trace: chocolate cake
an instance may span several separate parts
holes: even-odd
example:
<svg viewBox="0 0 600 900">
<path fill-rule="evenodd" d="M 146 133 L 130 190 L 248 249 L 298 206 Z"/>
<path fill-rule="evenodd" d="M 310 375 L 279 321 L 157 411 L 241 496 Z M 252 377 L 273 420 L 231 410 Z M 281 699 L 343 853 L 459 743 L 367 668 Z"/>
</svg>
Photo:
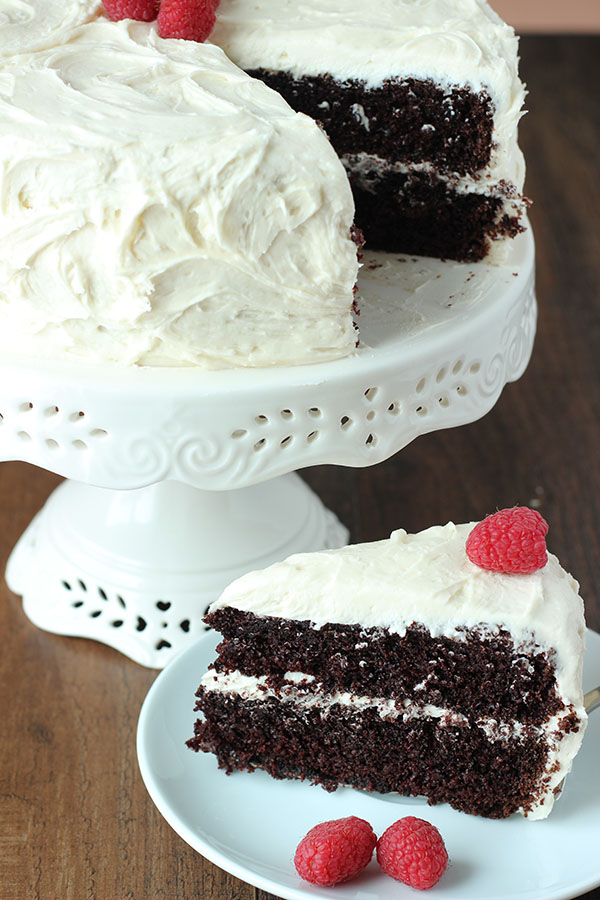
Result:
<svg viewBox="0 0 600 900">
<path fill-rule="evenodd" d="M 517 38 L 483 0 L 431 0 L 427 4 L 408 0 L 382 0 L 376 4 L 353 0 L 341 5 L 333 0 L 308 0 L 300 5 L 294 0 L 221 0 L 213 39 L 235 63 L 279 92 L 293 108 L 320 121 L 349 174 L 357 209 L 356 222 L 363 231 L 370 249 L 445 257 L 472 262 L 488 256 L 494 243 L 522 231 L 524 164 L 517 142 L 517 128 L 525 93 L 518 77 Z"/>
<path fill-rule="evenodd" d="M 216 754 L 219 766 L 227 770 L 262 768 L 276 778 L 306 778 L 331 790 L 342 784 L 369 791 L 426 796 L 431 803 L 446 802 L 461 811 L 500 819 L 517 811 L 533 819 L 547 816 L 581 742 L 585 725 L 581 681 L 585 626 L 578 585 L 551 554 L 541 570 L 523 575 L 486 571 L 468 559 L 464 543 L 473 526 L 450 524 L 410 535 L 400 529 L 386 541 L 294 556 L 263 571 L 251 573 L 233 583 L 209 611 L 205 621 L 223 635 L 217 658 L 201 681 L 196 708 L 201 714 L 188 747 Z"/>
</svg>

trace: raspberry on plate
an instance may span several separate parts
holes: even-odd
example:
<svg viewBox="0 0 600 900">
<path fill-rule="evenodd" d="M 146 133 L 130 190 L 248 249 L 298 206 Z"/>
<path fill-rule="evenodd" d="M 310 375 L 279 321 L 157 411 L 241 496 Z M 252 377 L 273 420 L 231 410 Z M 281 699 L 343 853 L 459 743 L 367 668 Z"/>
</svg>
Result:
<svg viewBox="0 0 600 900">
<path fill-rule="evenodd" d="M 547 561 L 547 552 L 545 538 L 548 531 L 548 524 L 537 511 L 524 507 L 516 507 L 502 510 L 487 517 L 473 528 L 466 541 L 466 553 L 471 562 L 485 569 L 510 574 L 528 574 L 543 568 Z"/>
<path fill-rule="evenodd" d="M 428 889 L 437 883 L 445 871 L 448 863 L 448 855 L 442 838 L 436 827 L 424 820 L 410 816 L 398 820 L 385 831 L 377 843 L 377 859 L 383 872 L 395 879 L 417 889 Z"/>
<path fill-rule="evenodd" d="M 113 21 L 129 18 L 140 21 L 152 21 L 157 18 L 159 7 L 159 0 L 103 0 L 103 5 L 107 15 Z"/>
<path fill-rule="evenodd" d="M 174 38 L 192 40 L 198 42 L 204 42 L 212 32 L 216 21 L 216 10 L 219 4 L 219 0 L 161 0 L 157 23 L 159 36 L 163 38 Z"/>
<path fill-rule="evenodd" d="M 307 881 L 324 886 L 332 886 L 351 879 L 364 869 L 371 859 L 377 840 L 372 828 L 366 821 L 354 816 L 320 823 L 311 829 L 299 843 L 295 853 L 294 862 L 298 874 Z"/>
</svg>

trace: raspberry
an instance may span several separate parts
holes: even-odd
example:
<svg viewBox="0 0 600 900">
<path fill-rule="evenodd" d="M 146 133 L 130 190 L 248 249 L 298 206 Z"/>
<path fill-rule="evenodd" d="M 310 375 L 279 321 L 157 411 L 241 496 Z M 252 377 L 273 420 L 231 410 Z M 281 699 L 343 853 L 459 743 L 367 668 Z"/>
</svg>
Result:
<svg viewBox="0 0 600 900">
<path fill-rule="evenodd" d="M 331 886 L 351 879 L 364 869 L 371 859 L 377 839 L 370 825 L 364 820 L 353 816 L 320 823 L 311 829 L 300 842 L 296 850 L 294 862 L 298 874 L 307 881 L 324 886 Z"/>
<path fill-rule="evenodd" d="M 425 820 L 410 816 L 398 820 L 385 831 L 377 843 L 377 859 L 383 872 L 395 879 L 420 890 L 429 888 L 437 883 L 445 871 L 448 863 L 448 856 L 443 840 L 437 828 Z"/>
<path fill-rule="evenodd" d="M 526 507 L 515 507 L 502 510 L 486 518 L 472 529 L 466 541 L 466 553 L 471 562 L 484 569 L 511 574 L 529 574 L 541 568 L 547 563 L 547 552 L 545 539 L 548 529 L 547 523 L 539 513 Z"/>
<path fill-rule="evenodd" d="M 153 21 L 157 16 L 159 8 L 159 0 L 103 0 L 103 5 L 107 15 L 113 21 L 129 18 L 140 21 Z"/>
<path fill-rule="evenodd" d="M 216 19 L 216 10 L 219 4 L 219 0 L 162 0 L 157 23 L 159 36 L 163 38 L 176 38 L 204 42 L 210 35 L 214 27 Z"/>
</svg>

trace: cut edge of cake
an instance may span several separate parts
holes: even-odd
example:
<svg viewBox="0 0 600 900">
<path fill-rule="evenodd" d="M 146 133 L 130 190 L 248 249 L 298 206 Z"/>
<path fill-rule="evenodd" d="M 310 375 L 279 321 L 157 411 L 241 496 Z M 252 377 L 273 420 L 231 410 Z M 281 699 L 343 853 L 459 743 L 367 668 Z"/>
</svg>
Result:
<svg viewBox="0 0 600 900">
<path fill-rule="evenodd" d="M 507 240 L 522 231 L 522 219 L 529 203 L 523 196 L 524 164 L 516 134 L 526 92 L 518 76 L 518 41 L 513 30 L 482 0 L 439 0 L 425 5 L 387 0 L 369 7 L 356 0 L 341 7 L 332 0 L 313 0 L 300 6 L 288 0 L 260 0 L 250 5 L 241 0 L 222 0 L 213 37 L 235 62 L 282 93 L 291 106 L 321 121 L 350 176 L 357 208 L 357 223 L 364 231 L 368 247 L 407 254 L 501 263 L 507 254 Z"/>
</svg>

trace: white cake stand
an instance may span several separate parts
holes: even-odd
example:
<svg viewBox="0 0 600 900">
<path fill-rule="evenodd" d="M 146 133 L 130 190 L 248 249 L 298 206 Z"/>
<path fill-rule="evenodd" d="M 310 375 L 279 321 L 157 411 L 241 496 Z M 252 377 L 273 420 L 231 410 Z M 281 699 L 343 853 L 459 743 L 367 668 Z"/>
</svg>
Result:
<svg viewBox="0 0 600 900">
<path fill-rule="evenodd" d="M 10 589 L 23 596 L 24 611 L 36 625 L 50 631 L 99 639 L 147 666 L 160 667 L 200 632 L 205 608 L 234 577 L 297 552 L 343 545 L 348 533 L 293 471 L 321 463 L 364 467 L 385 460 L 421 434 L 474 421 L 491 410 L 505 383 L 521 377 L 529 359 L 535 334 L 534 253 L 532 236 L 529 230 L 514 242 L 506 266 L 470 265 L 369 253 L 361 275 L 361 347 L 352 358 L 313 366 L 210 372 L 189 368 L 124 368 L 4 357 L 0 365 L 0 460 L 23 460 L 66 476 L 20 539 L 9 560 L 6 576 Z"/>
</svg>

